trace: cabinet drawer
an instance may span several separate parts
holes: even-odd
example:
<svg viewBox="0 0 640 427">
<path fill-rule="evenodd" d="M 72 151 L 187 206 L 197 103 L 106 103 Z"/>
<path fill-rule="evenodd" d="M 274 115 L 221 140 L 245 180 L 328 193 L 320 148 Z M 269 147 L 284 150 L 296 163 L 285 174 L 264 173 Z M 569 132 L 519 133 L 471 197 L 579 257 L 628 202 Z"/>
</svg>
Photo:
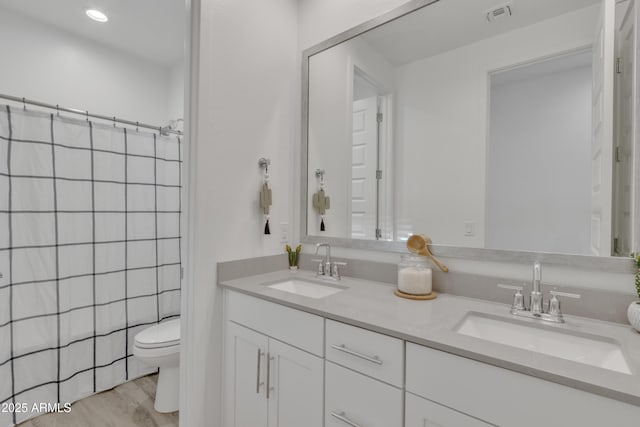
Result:
<svg viewBox="0 0 640 427">
<path fill-rule="evenodd" d="M 406 393 L 405 402 L 406 407 L 405 414 L 405 427 L 490 427 L 492 425 L 448 408 L 433 402 L 416 396 L 410 393 Z"/>
<path fill-rule="evenodd" d="M 362 427 L 402 427 L 402 390 L 396 388 L 334 364 L 330 362 L 325 362 L 325 427 L 347 427 L 355 425 Z"/>
<path fill-rule="evenodd" d="M 394 338 L 356 327 L 333 321 L 326 320 L 326 345 L 325 349 L 326 359 L 341 365 L 401 388 L 403 384 L 403 367 L 404 353 L 402 340 Z"/>
<path fill-rule="evenodd" d="M 526 427 L 531 426 L 552 425 L 601 426 L 611 425 L 620 426 L 628 426 L 637 425 L 640 418 L 640 407 L 628 404 L 558 384 L 418 345 L 407 343 L 406 350 L 407 355 L 406 390 L 410 392 L 496 425 Z M 536 410 L 522 410 L 523 406 L 527 408 L 536 408 Z"/>
<path fill-rule="evenodd" d="M 306 351 L 323 358 L 324 347 L 323 343 L 324 333 L 324 319 L 318 316 L 236 292 L 227 291 L 227 319 Z"/>
</svg>

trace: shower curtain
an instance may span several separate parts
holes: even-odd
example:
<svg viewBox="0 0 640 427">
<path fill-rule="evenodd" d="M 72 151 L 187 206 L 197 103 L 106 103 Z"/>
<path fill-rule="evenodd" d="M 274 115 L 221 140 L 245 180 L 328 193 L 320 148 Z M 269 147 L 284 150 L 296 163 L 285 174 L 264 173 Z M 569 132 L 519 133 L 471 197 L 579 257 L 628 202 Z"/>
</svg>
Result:
<svg viewBox="0 0 640 427">
<path fill-rule="evenodd" d="M 0 427 L 10 426 L 47 411 L 64 410 L 66 404 L 155 370 L 138 362 L 132 355 L 133 336 L 146 327 L 179 315 L 181 267 L 181 142 L 179 138 L 74 119 L 18 107 L 0 106 Z"/>
</svg>

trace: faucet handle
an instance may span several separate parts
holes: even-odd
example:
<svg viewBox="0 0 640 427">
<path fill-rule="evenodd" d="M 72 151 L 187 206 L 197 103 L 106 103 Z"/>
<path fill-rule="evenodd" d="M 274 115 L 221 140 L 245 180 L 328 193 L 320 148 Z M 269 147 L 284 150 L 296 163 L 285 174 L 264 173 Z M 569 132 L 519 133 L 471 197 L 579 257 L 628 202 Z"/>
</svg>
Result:
<svg viewBox="0 0 640 427">
<path fill-rule="evenodd" d="M 581 299 L 581 295 L 578 294 L 556 291 L 552 291 L 548 292 L 552 295 L 552 297 L 549 302 L 548 314 L 556 319 L 554 321 L 563 322 L 563 314 L 562 314 L 560 301 L 557 297 L 559 296 L 577 299 Z"/>
<path fill-rule="evenodd" d="M 331 276 L 332 276 L 337 279 L 341 279 L 340 278 L 339 266 L 346 266 L 347 264 L 346 262 L 342 262 L 334 261 L 331 266 Z"/>
<path fill-rule="evenodd" d="M 513 301 L 511 309 L 513 313 L 513 311 L 518 311 L 525 310 L 524 299 L 522 292 L 524 288 L 523 286 L 511 285 L 501 284 L 497 284 L 497 287 L 510 290 L 515 290 L 516 292 L 513 298 Z"/>
<path fill-rule="evenodd" d="M 581 297 L 581 295 L 579 294 L 563 292 L 551 290 L 551 291 L 548 292 L 554 297 L 560 296 L 565 297 L 576 299 L 580 299 Z"/>
<path fill-rule="evenodd" d="M 325 271 L 324 260 L 322 259 L 313 259 L 310 261 L 314 262 L 318 262 L 317 274 L 318 276 L 322 276 L 325 275 Z"/>
<path fill-rule="evenodd" d="M 518 292 L 522 292 L 524 288 L 524 286 L 513 285 L 501 284 L 497 284 L 497 288 L 498 287 L 503 289 L 514 290 Z"/>
</svg>

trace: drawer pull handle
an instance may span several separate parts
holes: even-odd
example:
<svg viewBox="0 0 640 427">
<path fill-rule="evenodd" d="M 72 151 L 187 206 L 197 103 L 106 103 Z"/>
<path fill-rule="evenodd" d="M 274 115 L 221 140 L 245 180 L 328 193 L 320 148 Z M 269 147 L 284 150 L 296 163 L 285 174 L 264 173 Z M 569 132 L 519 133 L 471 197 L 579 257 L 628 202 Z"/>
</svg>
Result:
<svg viewBox="0 0 640 427">
<path fill-rule="evenodd" d="M 333 412 L 333 410 L 330 414 L 330 415 L 339 420 L 350 426 L 355 427 L 360 427 L 362 426 L 352 421 L 348 418 L 347 418 L 345 413 L 344 411 L 339 413 Z"/>
<path fill-rule="evenodd" d="M 344 344 L 338 345 L 332 344 L 331 348 L 348 354 L 368 361 L 380 365 L 384 364 L 383 363 L 378 356 L 369 356 L 355 351 L 347 348 Z"/>
</svg>

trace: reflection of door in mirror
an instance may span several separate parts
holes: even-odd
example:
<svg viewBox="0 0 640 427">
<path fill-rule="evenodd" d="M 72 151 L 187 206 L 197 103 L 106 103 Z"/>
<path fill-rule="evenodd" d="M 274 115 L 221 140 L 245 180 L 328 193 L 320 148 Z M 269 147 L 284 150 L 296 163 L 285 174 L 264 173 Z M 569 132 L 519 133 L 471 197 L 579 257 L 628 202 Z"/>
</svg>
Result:
<svg viewBox="0 0 640 427">
<path fill-rule="evenodd" d="M 615 2 L 608 0 L 602 0 L 595 29 L 595 38 L 593 44 L 593 65 L 592 118 L 592 139 L 591 148 L 592 182 L 590 243 L 592 255 L 612 255 L 613 240 L 612 235 L 613 167 L 613 110 L 614 88 L 614 72 Z"/>
<path fill-rule="evenodd" d="M 307 229 L 309 234 L 330 237 L 351 237 L 361 239 L 391 239 L 393 234 L 391 177 L 391 98 L 394 84 L 393 67 L 383 57 L 362 40 L 354 39 L 310 58 L 308 144 L 308 193 L 313 194 L 317 189 L 317 181 L 313 174 L 316 169 L 324 169 L 325 188 L 331 199 L 331 208 L 325 215 L 326 231 L 321 231 L 318 226 L 321 220 L 313 208 L 307 209 Z M 366 98 L 370 98 L 370 108 L 365 108 Z M 382 116 L 382 121 L 378 122 L 378 107 Z"/>
<path fill-rule="evenodd" d="M 638 153 L 637 126 L 634 121 L 638 102 L 638 93 L 636 89 L 635 69 L 636 65 L 636 48 L 638 41 L 638 34 L 636 26 L 638 11 L 634 0 L 627 0 L 616 5 L 617 28 L 616 39 L 617 112 L 616 147 L 614 154 L 615 181 L 613 227 L 614 225 L 614 242 L 613 249 L 614 255 L 626 256 L 633 251 L 633 247 L 640 247 L 640 240 L 638 236 L 640 226 L 638 218 L 632 214 L 634 210 L 634 197 L 638 198 L 638 180 L 640 176 L 636 170 L 634 180 L 634 153 Z"/>
<path fill-rule="evenodd" d="M 351 188 L 351 238 L 374 240 L 382 238 L 384 217 L 387 211 L 385 202 L 388 198 L 384 197 L 384 187 L 381 182 L 384 174 L 382 167 L 386 143 L 385 127 L 385 120 L 389 117 L 385 110 L 388 104 L 383 89 L 378 87 L 362 72 L 356 68 L 354 72 L 353 99 L 352 145 Z"/>
<path fill-rule="evenodd" d="M 353 107 L 352 169 L 351 180 L 351 238 L 375 239 L 377 226 L 376 204 L 377 192 L 375 180 L 376 176 L 378 133 L 377 113 L 377 95 L 362 99 L 354 100 Z"/>
</svg>

